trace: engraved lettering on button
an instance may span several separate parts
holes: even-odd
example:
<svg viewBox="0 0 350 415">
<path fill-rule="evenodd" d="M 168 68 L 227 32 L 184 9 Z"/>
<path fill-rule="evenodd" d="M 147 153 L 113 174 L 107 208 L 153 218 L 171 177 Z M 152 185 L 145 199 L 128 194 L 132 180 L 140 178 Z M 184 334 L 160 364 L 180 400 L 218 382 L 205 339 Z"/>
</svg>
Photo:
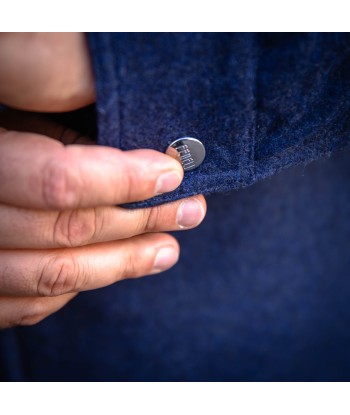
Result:
<svg viewBox="0 0 350 415">
<path fill-rule="evenodd" d="M 198 140 L 194 138 L 188 137 L 183 137 L 185 138 L 178 139 L 171 143 L 166 152 L 167 154 L 176 159 L 181 163 L 185 172 L 192 170 L 199 166 L 203 161 L 205 157 L 205 149 L 202 143 Z"/>
<path fill-rule="evenodd" d="M 183 160 L 182 158 L 182 164 L 187 167 L 188 167 L 193 164 L 194 165 L 195 163 L 193 159 L 194 158 L 190 158 L 188 159 Z"/>
<path fill-rule="evenodd" d="M 192 158 L 190 150 L 186 149 L 186 150 L 179 151 L 180 155 L 181 162 L 184 168 L 184 169 L 189 168 L 195 166 L 195 163 L 193 158 Z M 186 146 L 181 146 L 184 147 L 188 147 Z"/>
<path fill-rule="evenodd" d="M 181 145 L 177 147 L 177 150 L 181 152 L 182 151 L 188 150 L 189 152 L 188 147 L 185 143 L 185 145 Z"/>
</svg>

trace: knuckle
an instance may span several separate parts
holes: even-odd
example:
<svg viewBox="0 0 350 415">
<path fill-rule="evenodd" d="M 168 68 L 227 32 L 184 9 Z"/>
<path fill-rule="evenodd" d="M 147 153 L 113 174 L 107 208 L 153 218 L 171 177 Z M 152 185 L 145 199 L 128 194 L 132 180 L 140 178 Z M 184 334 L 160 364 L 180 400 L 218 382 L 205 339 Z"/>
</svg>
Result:
<svg viewBox="0 0 350 415">
<path fill-rule="evenodd" d="M 42 177 L 42 193 L 44 201 L 49 208 L 60 209 L 68 208 L 74 205 L 77 201 L 77 176 L 74 175 L 69 167 L 69 163 L 65 157 L 62 157 L 50 160 L 44 167 Z"/>
<path fill-rule="evenodd" d="M 13 325 L 16 326 L 29 326 L 34 325 L 38 323 L 44 319 L 47 315 L 47 309 L 45 305 L 41 299 L 36 299 L 29 304 L 25 305 L 27 306 L 21 311 L 21 315 L 18 319 Z"/>
<path fill-rule="evenodd" d="M 130 245 L 129 249 L 125 252 L 122 260 L 120 265 L 119 276 L 119 280 L 138 277 L 148 274 L 152 270 L 154 259 L 155 253 L 154 248 L 151 241 L 154 238 L 150 238 L 150 245 L 142 247 L 136 241 Z"/>
<path fill-rule="evenodd" d="M 121 180 L 119 189 L 121 190 L 122 196 L 125 202 L 131 202 L 135 200 L 136 195 L 147 195 L 147 190 L 145 184 L 141 182 L 141 178 L 147 177 L 146 172 L 143 172 L 141 166 L 137 169 L 131 169 L 126 166 L 125 170 L 125 174 L 122 175 L 120 180 Z"/>
<path fill-rule="evenodd" d="M 78 285 L 81 281 L 83 273 L 79 262 L 73 255 L 65 254 L 58 254 L 49 258 L 42 268 L 40 273 L 36 291 L 38 296 L 56 296 L 71 292 L 77 291 Z"/>
<path fill-rule="evenodd" d="M 145 209 L 143 212 L 144 217 L 143 218 L 143 226 L 144 232 L 154 232 L 158 230 L 159 229 L 159 225 L 161 214 L 161 210 L 162 210 L 161 206 L 157 206 L 149 209 Z"/>
<path fill-rule="evenodd" d="M 120 272 L 120 280 L 129 278 L 133 276 L 137 275 L 138 266 L 138 262 L 140 261 L 134 253 L 133 251 L 130 251 L 126 252 L 122 262 L 122 264 Z"/>
<path fill-rule="evenodd" d="M 97 211 L 97 209 L 75 209 L 77 210 L 63 211 L 59 212 L 56 219 L 53 229 L 53 235 L 52 237 L 54 244 L 60 247 L 74 247 L 86 245 L 96 239 L 101 231 L 101 226 L 98 225 L 101 223 L 100 215 Z"/>
<path fill-rule="evenodd" d="M 137 222 L 136 229 L 137 233 L 157 232 L 160 228 L 162 208 L 162 206 L 156 206 L 151 208 L 145 209 L 140 209 L 136 212 L 136 224 Z"/>
<path fill-rule="evenodd" d="M 135 172 L 134 172 L 130 170 L 126 174 L 121 177 L 123 177 L 121 181 L 121 186 L 123 197 L 124 197 L 126 202 L 132 201 L 132 191 L 134 188 L 134 183 L 136 183 L 135 176 Z"/>
</svg>

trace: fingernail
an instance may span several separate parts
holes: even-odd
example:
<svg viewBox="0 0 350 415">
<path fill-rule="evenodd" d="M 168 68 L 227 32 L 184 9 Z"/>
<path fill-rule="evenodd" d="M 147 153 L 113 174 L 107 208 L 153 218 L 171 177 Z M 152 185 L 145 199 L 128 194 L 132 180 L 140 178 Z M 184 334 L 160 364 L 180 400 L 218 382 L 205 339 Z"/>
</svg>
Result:
<svg viewBox="0 0 350 415">
<path fill-rule="evenodd" d="M 155 189 L 155 193 L 156 195 L 175 190 L 180 184 L 182 179 L 180 175 L 177 171 L 173 171 L 165 173 L 158 178 Z"/>
<path fill-rule="evenodd" d="M 178 208 L 177 217 L 177 223 L 180 228 L 188 228 L 193 227 L 199 224 L 203 220 L 204 216 L 204 210 L 202 205 L 197 199 L 193 198 L 184 201 Z"/>
<path fill-rule="evenodd" d="M 178 261 L 178 253 L 176 249 L 172 247 L 168 246 L 169 247 L 164 247 L 159 250 L 157 254 L 154 262 L 152 274 L 154 273 L 158 273 L 170 268 L 171 267 Z"/>
</svg>

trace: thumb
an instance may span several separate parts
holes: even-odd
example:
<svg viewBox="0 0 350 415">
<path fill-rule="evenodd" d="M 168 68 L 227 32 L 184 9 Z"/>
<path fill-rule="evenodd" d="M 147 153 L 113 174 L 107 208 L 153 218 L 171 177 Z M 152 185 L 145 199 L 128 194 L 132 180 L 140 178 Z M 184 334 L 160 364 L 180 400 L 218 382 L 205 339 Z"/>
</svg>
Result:
<svg viewBox="0 0 350 415">
<path fill-rule="evenodd" d="M 73 145 L 64 146 L 61 142 L 39 134 L 10 131 L 0 128 L 0 203 L 30 208 L 60 210 L 121 204 L 148 199 L 158 194 L 171 191 L 179 186 L 183 177 L 183 169 L 177 161 L 162 153 L 152 150 L 141 150 L 123 151 L 112 148 L 99 146 Z"/>
</svg>

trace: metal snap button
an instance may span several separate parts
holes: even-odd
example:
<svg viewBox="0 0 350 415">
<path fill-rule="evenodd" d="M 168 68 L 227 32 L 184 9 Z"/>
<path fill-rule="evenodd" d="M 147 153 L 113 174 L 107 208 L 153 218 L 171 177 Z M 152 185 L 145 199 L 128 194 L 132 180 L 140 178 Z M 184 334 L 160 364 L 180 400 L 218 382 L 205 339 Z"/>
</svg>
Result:
<svg viewBox="0 0 350 415">
<path fill-rule="evenodd" d="M 206 153 L 205 148 L 202 142 L 195 138 L 189 137 L 183 137 L 185 138 L 180 138 L 172 142 L 166 150 L 166 154 L 178 160 L 182 165 L 185 172 L 190 171 L 198 167 L 203 162 Z"/>
</svg>

